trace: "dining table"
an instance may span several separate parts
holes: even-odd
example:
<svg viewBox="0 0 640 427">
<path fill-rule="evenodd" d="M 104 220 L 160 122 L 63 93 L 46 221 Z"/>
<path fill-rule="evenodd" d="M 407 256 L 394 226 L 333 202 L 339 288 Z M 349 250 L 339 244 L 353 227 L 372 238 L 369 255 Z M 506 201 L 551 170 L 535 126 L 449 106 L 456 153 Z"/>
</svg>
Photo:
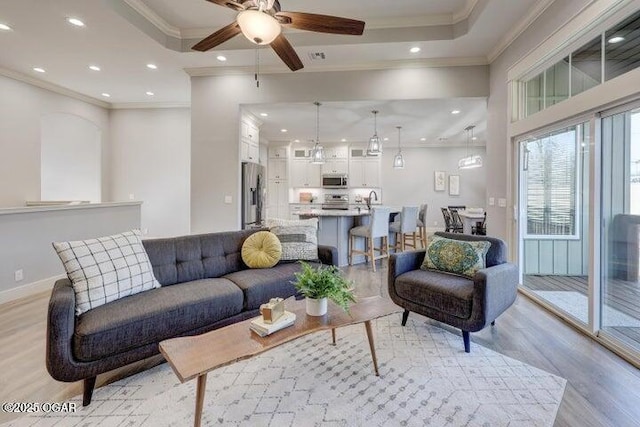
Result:
<svg viewBox="0 0 640 427">
<path fill-rule="evenodd" d="M 462 221 L 463 225 L 463 233 L 468 234 L 472 234 L 472 227 L 476 225 L 476 222 L 482 222 L 484 219 L 484 214 L 485 216 L 484 210 L 472 210 L 466 209 L 468 210 L 458 210 L 458 213 Z"/>
</svg>

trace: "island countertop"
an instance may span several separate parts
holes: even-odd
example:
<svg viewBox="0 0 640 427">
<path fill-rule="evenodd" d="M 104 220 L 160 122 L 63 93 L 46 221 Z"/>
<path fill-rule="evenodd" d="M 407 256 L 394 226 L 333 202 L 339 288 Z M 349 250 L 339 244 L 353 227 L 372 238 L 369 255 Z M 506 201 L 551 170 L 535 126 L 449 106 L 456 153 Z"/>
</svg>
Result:
<svg viewBox="0 0 640 427">
<path fill-rule="evenodd" d="M 351 208 L 346 210 L 336 209 L 307 208 L 293 212 L 294 215 L 309 217 L 351 217 L 370 216 L 370 210 L 365 208 L 358 209 L 356 208 Z M 391 213 L 396 213 L 401 212 L 401 208 L 390 206 Z"/>
</svg>

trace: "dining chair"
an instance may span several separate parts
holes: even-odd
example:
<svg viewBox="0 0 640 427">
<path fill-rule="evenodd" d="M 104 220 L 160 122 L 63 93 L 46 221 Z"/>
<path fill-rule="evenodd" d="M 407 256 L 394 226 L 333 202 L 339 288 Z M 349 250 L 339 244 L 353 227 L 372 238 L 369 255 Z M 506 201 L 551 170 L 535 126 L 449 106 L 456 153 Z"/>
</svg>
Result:
<svg viewBox="0 0 640 427">
<path fill-rule="evenodd" d="M 442 207 L 441 206 L 441 210 L 443 215 L 445 226 L 445 232 L 451 232 L 452 228 L 452 220 L 450 212 L 448 208 Z"/>
<path fill-rule="evenodd" d="M 348 263 L 352 266 L 353 254 L 363 254 L 365 257 L 365 262 L 371 261 L 374 273 L 376 270 L 376 259 L 389 258 L 388 232 L 390 211 L 390 207 L 373 207 L 371 210 L 371 218 L 369 224 L 360 226 L 354 227 L 349 230 L 348 252 Z M 364 251 L 354 249 L 354 245 L 356 237 L 361 237 L 365 239 L 365 246 Z M 381 238 L 381 244 L 379 248 L 375 247 L 374 238 Z M 374 251 L 378 251 L 380 255 L 376 256 Z"/>
<path fill-rule="evenodd" d="M 421 242 L 423 248 L 426 248 L 427 239 L 426 236 L 426 217 L 428 208 L 428 204 L 422 204 L 419 211 L 417 223 L 419 232 L 419 238 Z"/>
<path fill-rule="evenodd" d="M 464 231 L 464 225 L 462 220 L 459 214 L 457 209 L 450 209 L 450 211 L 452 222 L 452 226 L 451 231 L 455 233 L 463 233 Z"/>
<path fill-rule="evenodd" d="M 395 245 L 392 246 L 397 253 L 398 249 L 403 252 L 408 247 L 415 249 L 417 248 L 417 220 L 419 208 L 416 206 L 404 206 L 399 216 L 399 220 L 392 222 L 389 226 L 388 232 L 395 233 Z"/>
<path fill-rule="evenodd" d="M 487 214 L 485 210 L 484 215 L 484 216 L 482 221 L 478 221 L 475 226 L 472 226 L 472 234 L 486 236 L 486 218 Z"/>
</svg>

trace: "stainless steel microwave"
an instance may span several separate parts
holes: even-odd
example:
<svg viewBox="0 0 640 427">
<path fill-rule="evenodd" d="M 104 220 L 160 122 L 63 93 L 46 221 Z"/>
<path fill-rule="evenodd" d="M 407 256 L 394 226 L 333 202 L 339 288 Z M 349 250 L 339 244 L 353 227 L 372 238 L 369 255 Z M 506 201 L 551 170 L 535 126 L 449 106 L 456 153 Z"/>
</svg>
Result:
<svg viewBox="0 0 640 427">
<path fill-rule="evenodd" d="M 347 175 L 343 174 L 322 174 L 322 188 L 348 188 L 348 184 Z"/>
</svg>

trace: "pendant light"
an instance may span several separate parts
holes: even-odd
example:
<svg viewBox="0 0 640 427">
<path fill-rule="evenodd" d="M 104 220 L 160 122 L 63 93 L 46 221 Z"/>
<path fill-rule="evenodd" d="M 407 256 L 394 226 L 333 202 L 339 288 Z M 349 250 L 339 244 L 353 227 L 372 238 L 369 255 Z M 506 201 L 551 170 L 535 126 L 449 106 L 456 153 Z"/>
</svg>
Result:
<svg viewBox="0 0 640 427">
<path fill-rule="evenodd" d="M 458 165 L 459 169 L 469 169 L 478 168 L 483 166 L 483 158 L 479 155 L 469 155 L 470 141 L 474 139 L 473 134 L 475 126 L 471 125 L 465 129 L 467 136 L 467 156 L 459 160 Z"/>
<path fill-rule="evenodd" d="M 325 164 L 325 159 L 324 148 L 319 144 L 320 140 L 319 138 L 320 124 L 320 114 L 319 110 L 320 110 L 321 103 L 316 101 L 313 105 L 316 105 L 317 112 L 316 116 L 316 137 L 315 144 L 311 152 L 311 164 Z"/>
<path fill-rule="evenodd" d="M 382 143 L 377 133 L 377 115 L 380 111 L 374 110 L 372 112 L 374 115 L 374 134 L 369 140 L 367 151 L 367 156 L 379 156 L 382 152 Z"/>
<path fill-rule="evenodd" d="M 393 163 L 393 168 L 396 169 L 404 169 L 405 163 L 402 153 L 401 148 L 401 126 L 395 126 L 398 130 L 398 151 L 394 158 Z"/>
</svg>

